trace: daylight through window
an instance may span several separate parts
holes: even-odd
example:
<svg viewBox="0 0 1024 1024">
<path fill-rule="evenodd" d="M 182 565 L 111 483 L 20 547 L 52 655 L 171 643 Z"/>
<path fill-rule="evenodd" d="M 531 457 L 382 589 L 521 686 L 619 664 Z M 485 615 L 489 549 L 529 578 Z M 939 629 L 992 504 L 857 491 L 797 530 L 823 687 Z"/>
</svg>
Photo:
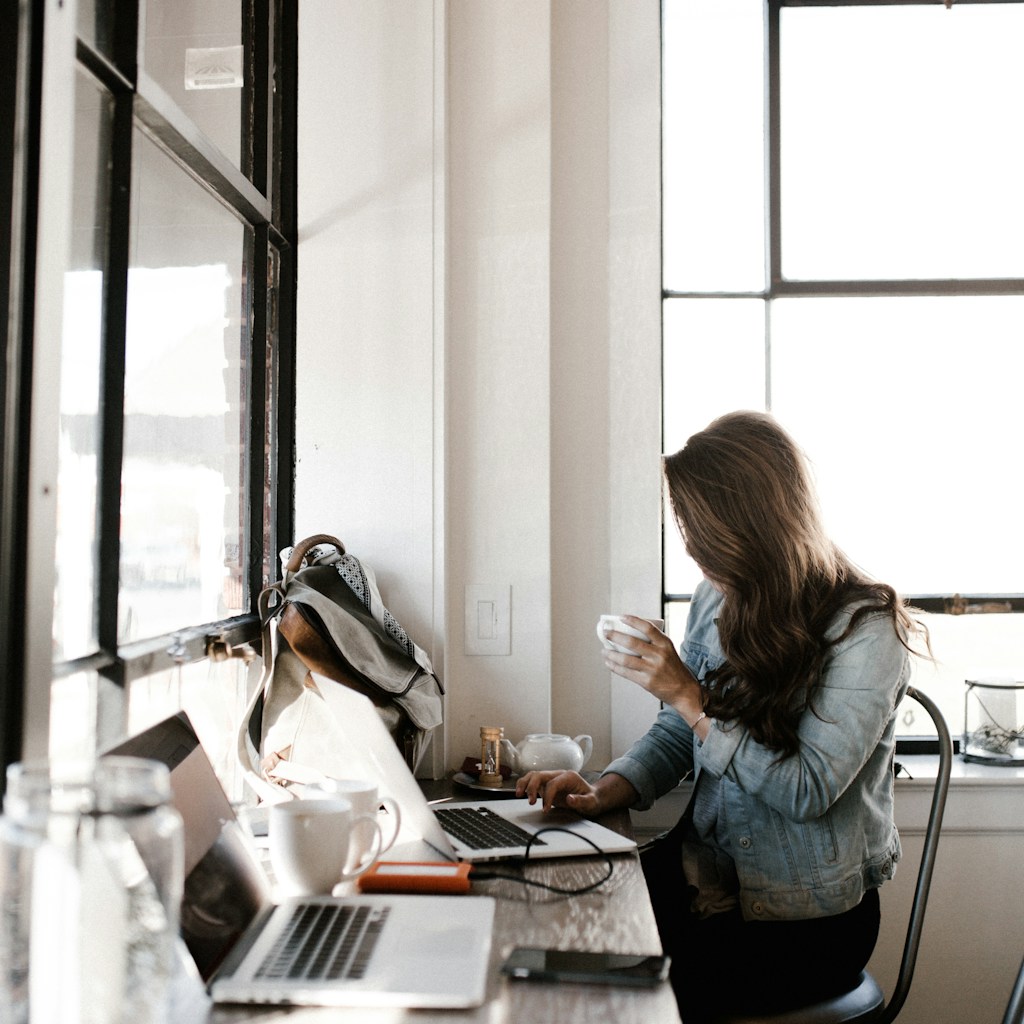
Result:
<svg viewBox="0 0 1024 1024">
<path fill-rule="evenodd" d="M 1024 544 L 1017 514 L 1024 501 L 1024 474 L 1008 455 L 1024 442 L 1019 403 L 1024 361 L 1024 140 L 1013 126 L 1024 92 L 1024 67 L 1016 55 L 1024 30 L 1024 3 L 785 3 L 778 0 L 664 0 L 664 449 L 672 452 L 717 415 L 736 408 L 769 408 L 802 444 L 812 462 L 830 532 L 853 560 L 925 608 L 938 664 L 918 666 L 917 684 L 938 697 L 954 734 L 963 722 L 964 678 L 1024 673 Z M 680 636 L 689 596 L 700 577 L 666 517 L 665 570 L 667 617 Z M 908 708 L 900 731 L 911 734 L 928 729 Z"/>
</svg>

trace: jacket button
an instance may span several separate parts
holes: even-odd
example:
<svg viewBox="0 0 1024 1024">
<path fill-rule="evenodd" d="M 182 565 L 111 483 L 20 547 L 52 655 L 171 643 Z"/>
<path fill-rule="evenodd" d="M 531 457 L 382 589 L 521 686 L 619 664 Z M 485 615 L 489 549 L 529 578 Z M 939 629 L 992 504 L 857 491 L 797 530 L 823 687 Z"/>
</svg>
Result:
<svg viewBox="0 0 1024 1024">
<path fill-rule="evenodd" d="M 748 836 L 744 836 L 739 839 L 739 844 L 741 848 L 745 849 L 749 849 L 752 845 L 752 841 Z"/>
<path fill-rule="evenodd" d="M 762 914 L 764 909 L 763 905 L 760 901 L 756 901 L 751 904 L 751 909 L 753 913 L 758 915 Z"/>
</svg>

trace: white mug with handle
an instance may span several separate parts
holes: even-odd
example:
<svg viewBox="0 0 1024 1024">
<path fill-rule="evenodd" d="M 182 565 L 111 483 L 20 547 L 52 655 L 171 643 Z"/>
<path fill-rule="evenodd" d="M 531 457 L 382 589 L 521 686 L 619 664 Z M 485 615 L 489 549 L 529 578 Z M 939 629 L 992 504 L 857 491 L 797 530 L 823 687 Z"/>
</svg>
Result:
<svg viewBox="0 0 1024 1024">
<path fill-rule="evenodd" d="M 596 632 L 605 647 L 613 651 L 628 654 L 633 654 L 630 650 L 615 643 L 608 638 L 607 633 L 614 630 L 646 641 L 647 637 L 639 630 L 626 624 L 619 615 L 609 614 L 602 614 L 598 620 Z M 664 620 L 640 616 L 660 630 L 664 630 Z"/>
<path fill-rule="evenodd" d="M 382 833 L 375 815 L 356 812 L 351 801 L 340 796 L 326 794 L 318 798 L 289 801 L 272 805 L 269 814 L 269 841 L 271 865 L 282 894 L 292 896 L 330 894 L 339 883 L 355 878 L 373 865 L 381 853 Z M 372 836 L 364 847 L 360 834 Z M 364 851 L 357 857 L 350 856 L 353 849 Z"/>
<path fill-rule="evenodd" d="M 382 835 L 381 854 L 389 850 L 397 839 L 401 825 L 401 815 L 397 803 L 389 797 L 380 796 L 377 784 L 371 780 L 350 778 L 326 778 L 316 784 L 316 788 L 328 794 L 340 796 L 350 801 L 355 811 L 359 814 L 374 816 L 378 823 Z M 363 843 L 349 856 L 361 856 L 369 844 Z"/>
</svg>

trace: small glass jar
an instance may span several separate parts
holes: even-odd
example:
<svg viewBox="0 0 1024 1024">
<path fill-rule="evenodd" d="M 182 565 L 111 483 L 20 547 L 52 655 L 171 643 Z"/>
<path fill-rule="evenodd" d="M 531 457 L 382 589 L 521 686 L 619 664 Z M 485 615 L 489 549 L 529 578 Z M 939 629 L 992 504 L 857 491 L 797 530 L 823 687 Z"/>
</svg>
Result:
<svg viewBox="0 0 1024 1024">
<path fill-rule="evenodd" d="M 168 1024 L 183 881 L 184 842 L 181 817 L 172 806 L 169 773 L 163 764 L 138 758 L 107 757 L 88 764 L 21 763 L 9 765 L 0 836 L 0 1024 L 17 1024 L 53 1019 L 64 1024 Z"/>
<path fill-rule="evenodd" d="M 961 755 L 965 761 L 1004 766 L 1024 766 L 1024 681 L 989 679 L 965 680 L 965 705 Z"/>
</svg>

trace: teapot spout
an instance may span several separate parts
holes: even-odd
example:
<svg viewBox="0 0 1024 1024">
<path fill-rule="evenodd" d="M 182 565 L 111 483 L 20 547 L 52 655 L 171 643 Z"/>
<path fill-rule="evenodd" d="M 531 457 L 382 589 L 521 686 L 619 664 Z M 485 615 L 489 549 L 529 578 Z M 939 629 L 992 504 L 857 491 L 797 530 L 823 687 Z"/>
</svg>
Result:
<svg viewBox="0 0 1024 1024">
<path fill-rule="evenodd" d="M 583 734 L 575 737 L 574 742 L 578 744 L 581 750 L 583 757 L 580 767 L 584 767 L 588 762 L 592 752 L 592 736 Z"/>
<path fill-rule="evenodd" d="M 500 741 L 502 763 L 508 766 L 513 773 L 519 774 L 519 758 L 518 751 L 508 738 L 502 738 Z"/>
</svg>

